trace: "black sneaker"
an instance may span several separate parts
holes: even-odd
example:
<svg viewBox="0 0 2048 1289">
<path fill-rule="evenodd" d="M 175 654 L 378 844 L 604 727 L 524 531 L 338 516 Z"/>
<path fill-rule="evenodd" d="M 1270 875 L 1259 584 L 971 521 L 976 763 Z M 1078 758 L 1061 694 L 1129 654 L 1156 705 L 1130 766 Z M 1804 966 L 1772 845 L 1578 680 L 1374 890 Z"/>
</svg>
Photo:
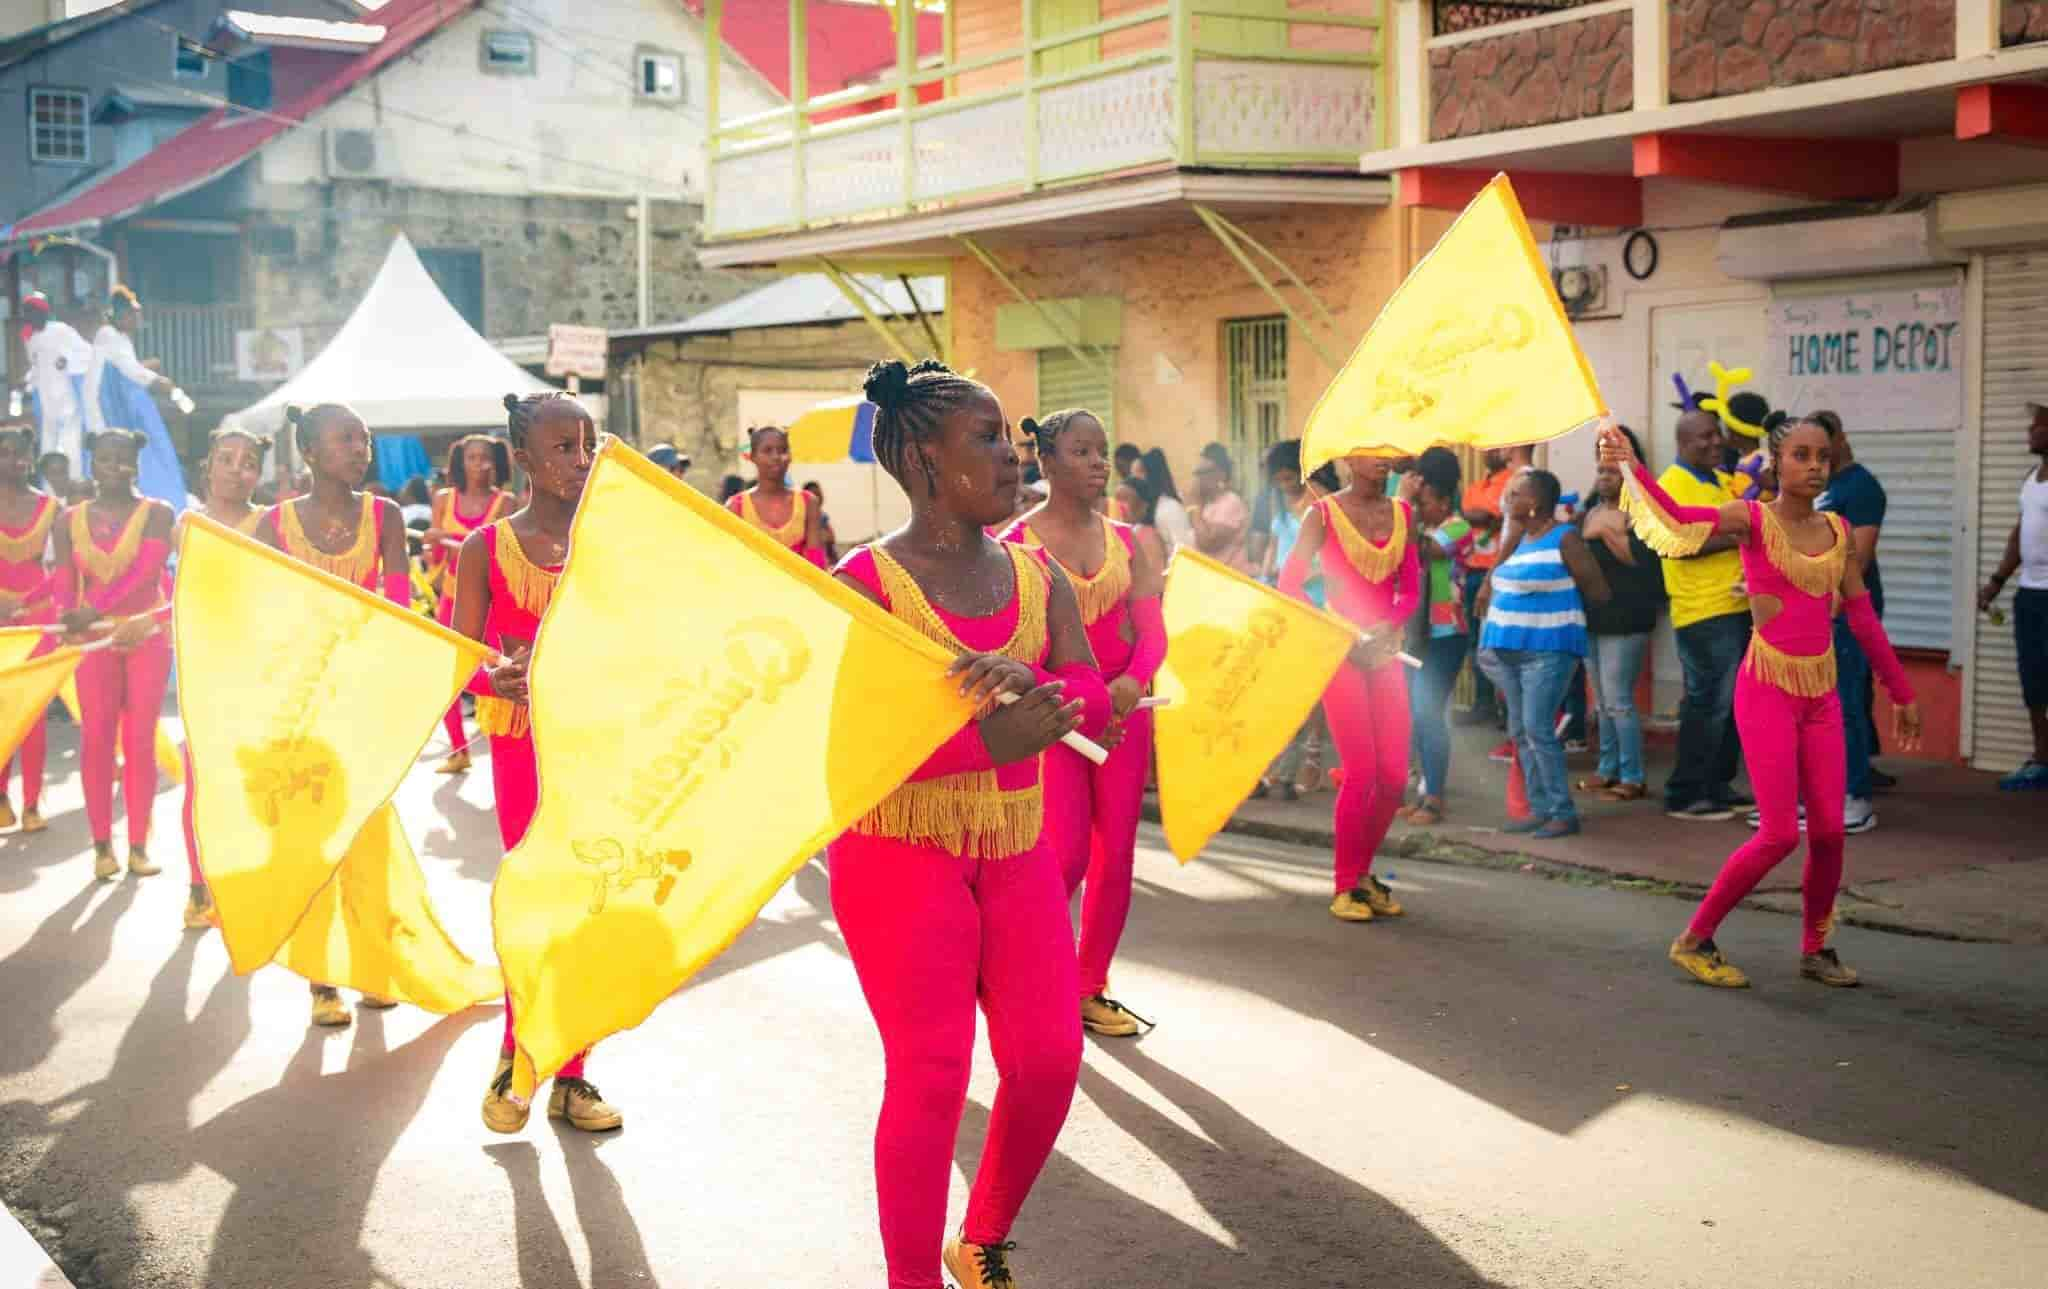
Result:
<svg viewBox="0 0 2048 1289">
<path fill-rule="evenodd" d="M 1667 816 L 1676 819 L 1690 821 L 1724 821 L 1734 818 L 1733 807 L 1702 799 L 1681 807 L 1666 809 Z"/>
<path fill-rule="evenodd" d="M 1720 799 L 1721 804 L 1732 810 L 1744 810 L 1753 808 L 1758 804 L 1752 796 L 1732 789 Z"/>
<path fill-rule="evenodd" d="M 1898 783 L 1898 779 L 1873 766 L 1870 771 L 1870 780 L 1873 793 L 1881 793 L 1888 792 L 1896 787 Z"/>
</svg>

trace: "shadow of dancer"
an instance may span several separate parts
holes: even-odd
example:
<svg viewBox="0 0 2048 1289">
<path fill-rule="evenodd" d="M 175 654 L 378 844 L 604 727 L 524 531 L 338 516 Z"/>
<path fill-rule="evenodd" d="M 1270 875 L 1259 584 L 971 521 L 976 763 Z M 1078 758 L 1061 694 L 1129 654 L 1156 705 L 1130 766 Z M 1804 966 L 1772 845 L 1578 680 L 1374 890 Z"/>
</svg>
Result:
<svg viewBox="0 0 2048 1289">
<path fill-rule="evenodd" d="M 0 1045 L 0 1079 L 37 1068 L 51 1053 L 59 1036 L 55 1015 L 110 959 L 115 925 L 135 901 L 139 884 L 132 878 L 122 882 L 94 908 L 94 899 L 104 888 L 97 883 L 85 887 L 41 923 L 24 944 L 0 963 L 0 996 L 7 1000 L 7 1041 Z"/>
<path fill-rule="evenodd" d="M 590 1253 L 590 1286 L 594 1289 L 657 1283 L 637 1222 L 627 1206 L 618 1180 L 597 1153 L 618 1137 L 590 1138 L 560 1125 L 555 1129 L 571 1184 L 579 1225 Z M 540 1176 L 540 1156 L 531 1141 L 508 1141 L 485 1146 L 484 1153 L 505 1173 L 512 1190 L 512 1226 L 521 1285 L 526 1289 L 557 1289 L 580 1284 L 568 1240 L 547 1198 Z"/>
</svg>

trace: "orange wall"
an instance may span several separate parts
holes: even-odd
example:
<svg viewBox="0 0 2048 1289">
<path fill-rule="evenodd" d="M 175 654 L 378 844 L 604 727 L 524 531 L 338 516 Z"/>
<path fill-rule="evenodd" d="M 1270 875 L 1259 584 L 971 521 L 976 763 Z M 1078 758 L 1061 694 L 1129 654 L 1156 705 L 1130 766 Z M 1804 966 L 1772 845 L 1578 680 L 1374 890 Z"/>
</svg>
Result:
<svg viewBox="0 0 2048 1289">
<path fill-rule="evenodd" d="M 1922 714 L 1923 732 L 1919 750 L 1908 755 L 1914 758 L 1959 763 L 1964 761 L 1960 751 L 1960 728 L 1962 708 L 1962 674 L 1950 671 L 1945 661 L 1937 658 L 1914 656 L 1902 659 Z M 1887 755 L 1900 755 L 1892 730 L 1892 708 L 1881 684 L 1877 686 L 1875 712 L 1882 752 Z"/>
</svg>

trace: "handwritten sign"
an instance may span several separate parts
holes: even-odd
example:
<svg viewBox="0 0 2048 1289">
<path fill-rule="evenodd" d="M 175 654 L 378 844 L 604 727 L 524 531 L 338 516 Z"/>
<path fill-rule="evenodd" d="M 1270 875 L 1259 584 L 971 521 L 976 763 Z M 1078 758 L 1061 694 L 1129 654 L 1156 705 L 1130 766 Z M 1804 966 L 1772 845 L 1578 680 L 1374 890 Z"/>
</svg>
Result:
<svg viewBox="0 0 2048 1289">
<path fill-rule="evenodd" d="M 604 380 L 606 373 L 608 334 L 605 328 L 564 324 L 551 324 L 548 333 L 548 349 L 544 369 L 548 376 L 557 378 L 571 376 L 592 380 Z"/>
<path fill-rule="evenodd" d="M 1758 373 L 1757 388 L 1777 406 L 1800 414 L 1824 408 L 1840 413 L 1849 431 L 1960 429 L 1964 399 L 1963 304 L 1960 284 L 1829 295 L 1779 297 L 1771 304 L 1767 360 Z"/>
</svg>

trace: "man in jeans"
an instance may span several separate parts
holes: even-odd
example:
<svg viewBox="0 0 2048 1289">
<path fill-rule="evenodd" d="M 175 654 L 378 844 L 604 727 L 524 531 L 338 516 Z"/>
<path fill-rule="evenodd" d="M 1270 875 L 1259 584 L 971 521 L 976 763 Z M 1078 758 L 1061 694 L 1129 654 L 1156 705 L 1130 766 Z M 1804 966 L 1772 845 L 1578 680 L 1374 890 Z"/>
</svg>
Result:
<svg viewBox="0 0 2048 1289">
<path fill-rule="evenodd" d="M 1874 690 L 1870 663 L 1849 629 L 1845 615 L 1835 618 L 1834 637 L 1847 766 L 1844 826 L 1847 833 L 1863 833 L 1877 826 L 1872 803 L 1874 773 L 1871 758 L 1877 752 L 1869 709 Z M 1834 470 L 1827 492 L 1818 500 L 1817 509 L 1840 515 L 1849 526 L 1852 544 L 1851 555 L 1860 569 L 1874 610 L 1881 619 L 1884 611 L 1884 591 L 1875 551 L 1888 504 L 1885 491 L 1871 470 L 1855 461 L 1853 450 L 1836 413 L 1824 411 L 1813 413 L 1810 419 L 1834 427 Z"/>
<path fill-rule="evenodd" d="M 2009 791 L 2048 790 L 2048 401 L 2029 402 L 2028 447 L 2042 462 L 2025 476 L 2020 489 L 2020 517 L 2010 534 L 2000 564 L 1978 594 L 1979 611 L 1992 612 L 1995 601 L 2015 572 L 2020 576 L 2012 614 L 2023 701 L 2030 718 L 2034 754 L 2014 772 L 2000 780 L 1999 788 Z"/>
<path fill-rule="evenodd" d="M 1751 635 L 1751 619 L 1735 539 L 1716 533 L 1694 557 L 1663 560 L 1663 572 L 1684 680 L 1677 761 L 1665 787 L 1665 812 L 1673 818 L 1698 821 L 1731 819 L 1736 808 L 1754 804 L 1732 787 L 1740 762 L 1740 748 L 1732 712 L 1736 678 Z M 1722 452 L 1721 425 L 1712 413 L 1694 410 L 1681 415 L 1676 432 L 1678 460 L 1658 478 L 1663 488 L 1681 504 L 1717 507 L 1740 497 L 1734 477 L 1719 468 Z"/>
</svg>

